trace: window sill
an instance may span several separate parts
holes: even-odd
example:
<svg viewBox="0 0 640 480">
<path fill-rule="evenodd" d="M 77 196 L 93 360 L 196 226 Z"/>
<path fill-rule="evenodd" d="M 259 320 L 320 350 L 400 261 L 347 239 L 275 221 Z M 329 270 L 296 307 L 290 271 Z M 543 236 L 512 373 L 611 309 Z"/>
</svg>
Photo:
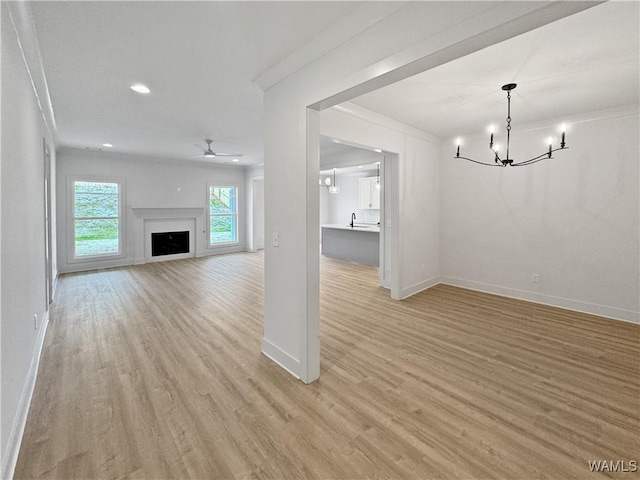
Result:
<svg viewBox="0 0 640 480">
<path fill-rule="evenodd" d="M 240 245 L 240 242 L 236 241 L 234 242 L 227 242 L 223 243 L 209 244 L 206 249 L 211 249 L 222 248 L 231 247 Z"/>
<path fill-rule="evenodd" d="M 68 264 L 84 263 L 105 261 L 112 260 L 117 260 L 126 258 L 126 253 L 118 253 L 116 254 L 108 254 L 87 256 L 83 256 L 77 257 L 75 256 L 68 259 Z"/>
</svg>

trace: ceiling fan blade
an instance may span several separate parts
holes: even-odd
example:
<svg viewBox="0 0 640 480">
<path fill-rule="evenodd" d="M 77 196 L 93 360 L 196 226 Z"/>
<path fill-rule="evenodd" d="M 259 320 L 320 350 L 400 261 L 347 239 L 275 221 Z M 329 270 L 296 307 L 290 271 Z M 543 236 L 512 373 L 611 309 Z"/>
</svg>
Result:
<svg viewBox="0 0 640 480">
<path fill-rule="evenodd" d="M 207 150 L 208 149 L 204 146 L 200 144 L 192 144 L 200 150 L 204 151 L 203 152 Z"/>
<path fill-rule="evenodd" d="M 222 153 L 214 152 L 214 154 L 216 157 L 221 156 L 219 157 L 225 156 L 242 157 L 243 155 L 244 154 L 236 153 Z"/>
<path fill-rule="evenodd" d="M 202 157 L 204 156 L 203 153 L 201 153 L 199 154 L 190 156 L 189 158 Z"/>
</svg>

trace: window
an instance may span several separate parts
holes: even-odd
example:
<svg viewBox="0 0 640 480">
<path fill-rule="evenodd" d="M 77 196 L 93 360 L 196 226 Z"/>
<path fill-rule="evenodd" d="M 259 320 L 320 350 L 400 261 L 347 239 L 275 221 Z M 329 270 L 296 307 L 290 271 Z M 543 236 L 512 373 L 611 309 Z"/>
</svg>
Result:
<svg viewBox="0 0 640 480">
<path fill-rule="evenodd" d="M 209 186 L 209 245 L 212 246 L 220 244 L 233 243 L 237 243 L 237 187 L 227 187 Z"/>
<path fill-rule="evenodd" d="M 110 255 L 119 255 L 121 251 L 120 186 L 119 182 L 106 182 L 73 180 L 73 223 L 74 257 L 86 257 Z"/>
</svg>

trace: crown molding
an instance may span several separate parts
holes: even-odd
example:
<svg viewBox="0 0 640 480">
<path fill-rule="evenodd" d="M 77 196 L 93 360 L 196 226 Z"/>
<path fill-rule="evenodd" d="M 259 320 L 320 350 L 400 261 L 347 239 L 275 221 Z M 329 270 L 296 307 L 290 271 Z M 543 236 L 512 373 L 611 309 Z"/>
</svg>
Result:
<svg viewBox="0 0 640 480">
<path fill-rule="evenodd" d="M 411 136 L 436 145 L 440 144 L 440 138 L 430 133 L 373 111 L 349 102 L 345 102 L 330 108 L 333 110 L 356 117 L 361 119 L 387 128 L 409 136 Z"/>
<path fill-rule="evenodd" d="M 60 145 L 56 121 L 44 67 L 33 17 L 29 2 L 20 2 L 4 2 L 7 6 L 8 12 L 24 62 L 26 69 L 31 81 L 32 87 L 44 121 L 45 126 L 56 148 Z"/>
<path fill-rule="evenodd" d="M 245 171 L 250 165 L 229 164 L 221 163 L 212 163 L 199 157 L 189 159 L 174 157 L 157 156 L 152 154 L 147 155 L 134 153 L 122 152 L 117 152 L 102 150 L 98 151 L 94 150 L 77 148 L 73 147 L 62 146 L 57 149 L 58 158 L 76 158 L 81 157 L 95 159 L 99 159 L 103 161 L 125 161 L 129 163 L 134 162 L 148 162 L 156 165 L 161 164 L 165 164 L 204 168 L 211 168 L 223 170 L 228 170 Z"/>
<path fill-rule="evenodd" d="M 627 105 L 617 106 L 599 110 L 570 115 L 563 117 L 557 117 L 521 124 L 517 126 L 517 133 L 531 132 L 553 128 L 565 123 L 569 126 L 615 118 L 632 116 L 636 116 L 640 114 L 640 105 L 636 103 Z M 468 141 L 485 140 L 489 136 L 485 130 L 463 135 L 457 135 L 445 138 L 443 144 L 454 143 L 455 138 L 459 137 L 463 137 Z"/>
</svg>

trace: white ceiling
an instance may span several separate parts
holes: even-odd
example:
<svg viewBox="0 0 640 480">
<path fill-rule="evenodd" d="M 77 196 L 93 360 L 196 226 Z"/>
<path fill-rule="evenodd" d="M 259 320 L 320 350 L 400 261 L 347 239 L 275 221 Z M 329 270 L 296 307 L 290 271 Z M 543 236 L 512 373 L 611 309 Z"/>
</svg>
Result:
<svg viewBox="0 0 640 480">
<path fill-rule="evenodd" d="M 368 163 L 352 166 L 347 166 L 336 168 L 336 174 L 342 176 L 375 176 L 377 171 L 378 163 Z M 320 171 L 320 176 L 324 178 L 333 174 L 333 169 L 326 169 Z"/>
<path fill-rule="evenodd" d="M 262 91 L 253 81 L 265 71 L 357 7 L 360 2 L 33 2 L 31 6 L 62 147 L 101 149 L 103 143 L 113 143 L 113 151 L 185 159 L 199 153 L 193 143 L 203 144 L 203 138 L 214 138 L 213 151 L 243 153 L 241 165 L 263 163 L 263 136 Z M 145 96 L 134 93 L 129 87 L 134 83 L 144 83 L 152 92 Z M 225 162 L 230 160 L 221 158 L 213 161 Z"/>
<path fill-rule="evenodd" d="M 443 138 L 484 131 L 490 124 L 504 125 L 507 111 L 506 93 L 500 89 L 502 85 L 514 82 L 519 86 L 512 92 L 512 125 L 580 114 L 639 102 L 639 69 L 640 51 L 639 28 L 639 3 L 635 1 L 614 1 L 602 4 L 462 58 L 357 98 L 350 102 Z"/>
<path fill-rule="evenodd" d="M 199 153 L 193 143 L 202 144 L 205 137 L 214 138 L 214 151 L 244 153 L 240 165 L 263 163 L 263 133 L 262 92 L 253 80 L 326 30 L 338 19 L 353 12 L 363 2 L 55 2 L 33 2 L 31 5 L 62 146 L 95 149 L 110 142 L 116 152 L 187 159 Z M 638 103 L 638 2 L 609 2 L 356 99 L 354 103 L 442 137 L 481 131 L 489 123 L 503 124 L 506 111 L 506 98 L 499 86 L 512 81 L 519 84 L 512 98 L 512 121 L 517 124 L 617 106 Z M 146 96 L 135 94 L 128 86 L 138 82 L 148 85 L 152 92 Z"/>
<path fill-rule="evenodd" d="M 335 167 L 340 174 L 354 173 L 361 174 L 363 170 L 376 170 L 376 162 L 380 162 L 384 157 L 382 150 L 364 146 L 356 145 L 339 139 L 335 139 L 320 135 L 320 173 L 323 174 L 331 173 Z"/>
</svg>

